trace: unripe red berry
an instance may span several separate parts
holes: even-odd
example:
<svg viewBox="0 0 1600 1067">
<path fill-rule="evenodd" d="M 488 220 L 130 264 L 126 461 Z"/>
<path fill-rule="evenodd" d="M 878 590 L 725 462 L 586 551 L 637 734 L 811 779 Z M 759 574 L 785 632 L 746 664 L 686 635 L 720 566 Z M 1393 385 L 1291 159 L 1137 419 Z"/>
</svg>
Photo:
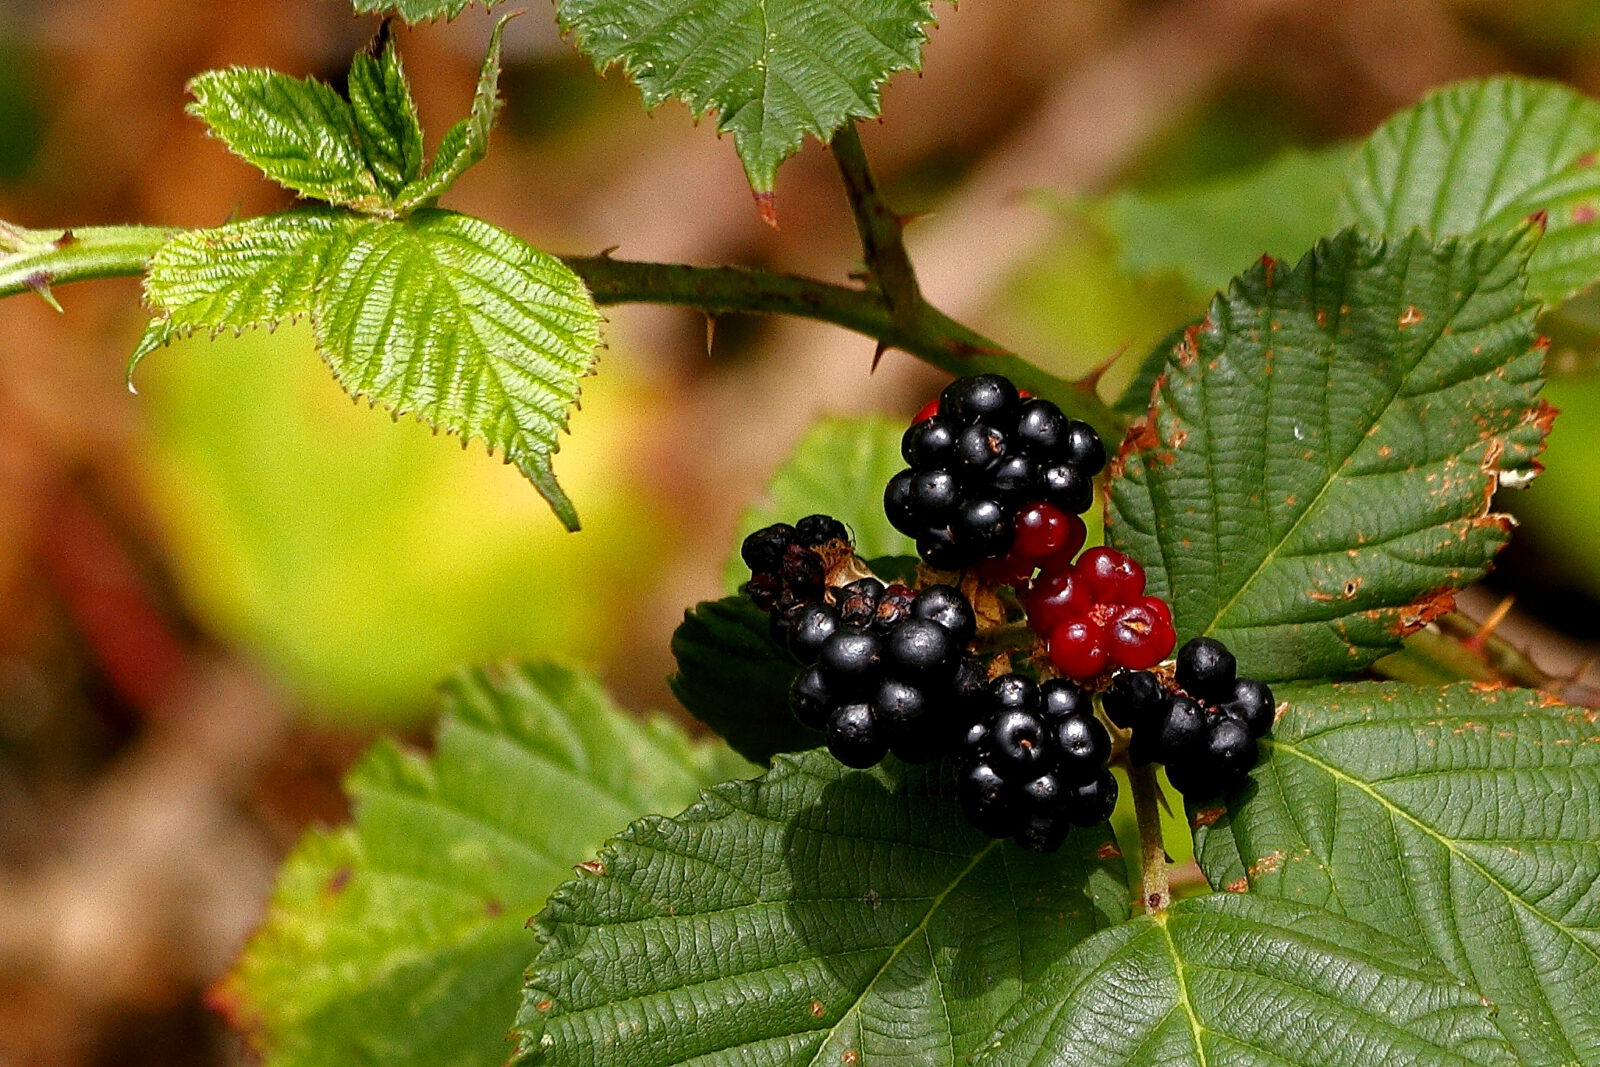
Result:
<svg viewBox="0 0 1600 1067">
<path fill-rule="evenodd" d="M 1051 633 L 1048 643 L 1050 659 L 1055 667 L 1063 674 L 1076 680 L 1086 680 L 1096 677 L 1106 668 L 1109 658 L 1106 646 L 1106 633 L 1101 625 L 1089 618 L 1078 618 L 1064 623 Z"/>
<path fill-rule="evenodd" d="M 1097 604 L 1127 604 L 1140 597 L 1144 591 L 1145 579 L 1143 568 L 1128 556 L 1108 547 L 1097 547 L 1086 551 L 1076 564 L 1076 568 L 1089 587 Z"/>
<path fill-rule="evenodd" d="M 1060 571 L 1044 574 L 1034 581 L 1024 599 L 1024 605 L 1030 626 L 1037 632 L 1048 635 L 1069 620 L 1082 617 L 1094 607 L 1094 600 L 1087 584 L 1083 582 L 1074 567 Z"/>
<path fill-rule="evenodd" d="M 1125 606 L 1114 616 L 1108 628 L 1107 649 L 1110 658 L 1119 666 L 1135 670 L 1142 670 L 1157 665 L 1170 654 L 1175 644 L 1175 633 L 1170 623 L 1148 605 L 1141 602 Z"/>
</svg>

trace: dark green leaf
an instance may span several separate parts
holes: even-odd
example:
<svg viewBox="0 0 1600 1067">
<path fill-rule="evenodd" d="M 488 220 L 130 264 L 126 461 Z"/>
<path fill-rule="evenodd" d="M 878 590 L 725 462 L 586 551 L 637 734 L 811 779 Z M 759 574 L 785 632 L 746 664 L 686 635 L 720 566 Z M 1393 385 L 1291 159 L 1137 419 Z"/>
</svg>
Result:
<svg viewBox="0 0 1600 1067">
<path fill-rule="evenodd" d="M 568 528 L 577 528 L 576 512 L 552 476 L 551 457 L 597 348 L 599 314 L 581 281 L 560 261 L 477 219 L 427 208 L 404 220 L 383 220 L 327 209 L 308 209 L 180 234 L 152 259 L 146 281 L 147 300 L 158 315 L 134 356 L 134 363 L 166 340 L 202 329 L 244 329 L 309 312 L 324 356 L 347 391 L 499 451 L 533 482 Z"/>
<path fill-rule="evenodd" d="M 1293 691 L 1252 778 L 1255 785 L 1225 814 L 1200 812 L 1200 858 L 1212 884 L 1313 903 L 1342 912 L 1440 960 L 1456 977 L 1481 991 L 1498 1009 L 1495 1017 L 1526 1067 L 1600 1064 L 1600 889 L 1600 726 L 1595 712 L 1558 705 L 1537 692 L 1460 685 L 1443 689 L 1386 683 L 1345 685 Z"/>
<path fill-rule="evenodd" d="M 602 71 L 620 62 L 651 108 L 673 98 L 683 100 L 697 116 L 718 111 L 718 131 L 732 133 L 751 185 L 757 192 L 771 192 L 779 164 L 799 148 L 806 133 L 825 141 L 851 120 L 876 117 L 881 86 L 894 72 L 919 68 L 927 32 L 935 20 L 928 0 L 654 0 L 558 0 L 559 23 Z"/>
<path fill-rule="evenodd" d="M 1479 998 L 1423 959 L 1401 949 L 1373 929 L 1309 906 L 1249 896 L 1216 895 L 1183 901 L 1160 917 L 1143 916 L 1085 941 L 1033 985 L 978 1063 L 979 1067 L 1194 1067 L 1280 1064 L 1295 1067 L 1373 1067 L 1390 1064 L 1426 1064 L 1432 1067 L 1512 1067 L 1516 1062 L 1495 1031 Z"/>
<path fill-rule="evenodd" d="M 1551 412 L 1537 402 L 1542 360 L 1521 273 L 1534 236 L 1525 232 L 1492 240 L 1431 243 L 1419 234 L 1375 244 L 1351 232 L 1322 243 L 1296 267 L 1262 264 L 1238 279 L 1169 359 L 1150 420 L 1133 428 L 1112 468 L 1110 541 L 1146 564 L 1152 591 L 1173 603 L 1180 638 L 1211 632 L 1234 649 L 1247 673 L 1270 680 L 1343 675 L 1363 668 L 1451 604 L 1451 592 L 1480 576 L 1508 535 L 1509 520 L 1489 510 L 1498 481 L 1531 478 Z"/>
<path fill-rule="evenodd" d="M 728 741 L 735 751 L 754 762 L 767 764 L 776 753 L 800 751 L 821 745 L 822 735 L 801 725 L 789 710 L 788 689 L 799 668 L 796 662 L 770 638 L 769 615 L 743 595 L 702 603 L 688 613 L 673 635 L 671 646 L 679 670 L 668 680 L 674 693 L 686 709 Z"/>
<path fill-rule="evenodd" d="M 380 1062 L 395 1067 L 495 1064 L 504 1059 L 506 1027 L 515 1010 L 518 978 L 537 948 L 524 923 L 577 861 L 592 855 L 610 831 L 645 812 L 678 809 L 712 781 L 741 772 L 742 763 L 722 746 L 695 745 L 662 719 L 644 725 L 616 709 L 591 679 L 562 668 L 532 667 L 462 673 L 448 685 L 436 752 L 427 760 L 384 742 L 371 751 L 347 781 L 357 811 L 353 827 L 308 836 L 282 872 L 267 919 L 218 993 L 236 1020 L 244 1023 L 272 1066 Z"/>
<path fill-rule="evenodd" d="M 385 198 L 363 155 L 351 106 L 332 87 L 315 79 L 298 79 L 269 70 L 232 68 L 202 73 L 188 84 L 194 99 L 187 110 L 204 121 L 234 154 L 260 169 L 268 177 L 302 195 L 366 212 L 385 208 Z"/>
<path fill-rule="evenodd" d="M 354 57 L 348 79 L 348 91 L 352 110 L 360 135 L 360 143 L 367 166 L 382 186 L 386 195 L 392 196 L 420 174 L 423 156 L 423 136 L 415 105 L 395 41 L 388 31 L 389 22 L 385 21 L 368 49 Z"/>
<path fill-rule="evenodd" d="M 966 826 L 952 793 L 949 771 L 894 765 L 869 772 L 849 772 L 822 752 L 781 758 L 761 780 L 718 786 L 698 805 L 676 819 L 648 819 L 633 825 L 606 849 L 596 870 L 555 892 L 539 923 L 546 942 L 530 973 L 519 1023 L 520 1063 L 663 1065 L 885 1063 L 956 1065 L 976 1049 L 1025 988 L 1077 942 L 1128 914 L 1121 860 L 1096 855 L 1109 842 L 1104 831 L 1080 831 L 1056 855 L 1035 856 L 983 837 Z"/>
<path fill-rule="evenodd" d="M 1350 163 L 1341 217 L 1371 232 L 1400 235 L 1417 226 L 1433 236 L 1498 236 L 1517 229 L 1536 213 L 1545 213 L 1547 232 L 1530 259 L 1528 288 L 1532 298 L 1554 304 L 1600 279 L 1600 103 L 1558 84 L 1502 77 L 1453 85 L 1433 93 L 1380 127 Z"/>
<path fill-rule="evenodd" d="M 768 483 L 764 501 L 745 513 L 738 526 L 738 540 L 771 523 L 792 522 L 812 513 L 826 513 L 844 522 L 851 532 L 858 554 L 865 559 L 915 556 L 914 542 L 889 524 L 882 505 L 884 489 L 892 476 L 904 467 L 899 442 L 907 424 L 879 416 L 824 419 L 809 431 Z M 725 570 L 726 589 L 733 593 L 751 576 L 738 556 L 737 543 Z"/>
</svg>

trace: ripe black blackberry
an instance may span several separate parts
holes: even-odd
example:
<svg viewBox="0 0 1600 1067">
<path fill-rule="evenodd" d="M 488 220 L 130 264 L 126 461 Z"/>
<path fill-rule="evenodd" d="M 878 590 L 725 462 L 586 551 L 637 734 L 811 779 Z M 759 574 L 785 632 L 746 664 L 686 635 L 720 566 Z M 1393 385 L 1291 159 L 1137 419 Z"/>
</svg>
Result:
<svg viewBox="0 0 1600 1067">
<path fill-rule="evenodd" d="M 914 423 L 902 437 L 902 454 L 909 466 L 890 480 L 885 492 L 885 509 L 893 526 L 916 540 L 919 555 L 932 566 L 948 570 L 1008 554 L 1015 538 L 1018 512 L 1028 504 L 1047 503 L 1069 514 L 1081 514 L 1092 504 L 1092 479 L 1106 464 L 1105 448 L 1091 426 L 1068 418 L 1049 400 L 1022 397 L 1009 379 L 987 374 L 958 379 L 943 390 L 935 413 Z"/>
<path fill-rule="evenodd" d="M 953 744 L 966 696 L 983 677 L 982 669 L 962 652 L 975 630 L 975 615 L 969 602 L 952 586 L 933 585 L 915 595 L 907 587 L 865 578 L 832 591 L 833 603 L 820 600 L 800 606 L 790 617 L 788 648 L 806 667 L 791 685 L 791 709 L 802 724 L 825 731 L 829 750 L 841 763 L 858 768 L 872 766 L 890 752 L 908 762 L 930 762 L 946 754 Z"/>
<path fill-rule="evenodd" d="M 1022 675 L 1006 674 L 991 681 L 976 696 L 974 716 L 957 749 L 958 797 L 969 822 L 992 837 L 1013 837 L 1022 847 L 1041 852 L 1059 848 L 1073 825 L 1091 826 L 1108 818 L 1118 796 L 1116 782 L 1107 765 L 1111 751 L 1111 737 L 1094 716 L 1091 697 L 1072 682 L 1058 678 L 1039 685 Z"/>
<path fill-rule="evenodd" d="M 1129 754 L 1136 766 L 1158 761 L 1166 765 L 1169 781 L 1185 796 L 1199 801 L 1232 792 L 1243 786 L 1246 774 L 1258 759 L 1257 740 L 1270 730 L 1275 714 L 1271 688 L 1256 680 L 1238 677 L 1236 660 L 1221 642 L 1201 636 L 1186 643 L 1177 654 L 1174 692 L 1163 685 L 1158 676 L 1148 671 L 1124 672 L 1115 678 L 1101 700 L 1110 720 L 1132 731 Z"/>
</svg>

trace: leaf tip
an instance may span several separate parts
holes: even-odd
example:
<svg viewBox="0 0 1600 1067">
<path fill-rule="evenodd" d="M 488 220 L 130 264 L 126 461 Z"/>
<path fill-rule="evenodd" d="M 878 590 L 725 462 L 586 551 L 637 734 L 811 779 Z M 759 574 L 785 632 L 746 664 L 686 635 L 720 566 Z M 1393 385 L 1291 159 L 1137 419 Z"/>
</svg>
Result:
<svg viewBox="0 0 1600 1067">
<path fill-rule="evenodd" d="M 753 194 L 759 216 L 762 222 L 774 230 L 780 229 L 775 192 L 756 189 Z"/>
</svg>

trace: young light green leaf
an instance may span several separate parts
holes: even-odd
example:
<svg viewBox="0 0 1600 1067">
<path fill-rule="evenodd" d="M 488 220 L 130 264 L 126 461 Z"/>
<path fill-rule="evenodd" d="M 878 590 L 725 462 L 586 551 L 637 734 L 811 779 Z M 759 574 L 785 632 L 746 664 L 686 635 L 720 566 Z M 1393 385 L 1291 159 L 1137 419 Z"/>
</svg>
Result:
<svg viewBox="0 0 1600 1067">
<path fill-rule="evenodd" d="M 502 18 L 495 26 L 482 66 L 468 117 L 458 122 L 447 131 L 426 174 L 416 178 L 399 195 L 396 203 L 399 210 L 408 211 L 431 202 L 448 189 L 468 169 L 483 158 L 487 151 L 489 137 L 501 104 L 497 89 L 500 72 L 503 32 L 512 15 Z"/>
<path fill-rule="evenodd" d="M 1533 331 L 1534 308 L 1523 291 L 1523 268 L 1534 236 L 1526 232 L 1492 239 L 1432 244 L 1418 233 L 1376 244 L 1350 231 L 1324 242 L 1292 269 L 1267 262 L 1241 276 L 1172 354 L 1146 421 L 1134 426 L 1113 465 L 1108 537 L 1146 565 L 1151 591 L 1172 602 L 1180 638 L 1210 632 L 1232 647 L 1248 674 L 1270 680 L 1336 676 L 1363 669 L 1451 604 L 1451 593 L 1481 575 L 1508 535 L 1509 519 L 1489 511 L 1498 480 L 1531 478 L 1552 412 L 1538 402 L 1542 356 Z"/>
<path fill-rule="evenodd" d="M 466 1067 L 504 1060 L 506 1025 L 515 1012 L 518 977 L 538 948 L 524 925 L 549 892 L 618 827 L 648 811 L 677 810 L 709 783 L 747 769 L 724 746 L 694 744 L 663 719 L 642 724 L 614 707 L 591 678 L 563 668 L 540 665 L 461 673 L 447 686 L 436 752 L 426 759 L 382 742 L 362 761 L 346 783 L 356 805 L 354 826 L 308 836 L 281 874 L 266 921 L 214 995 L 275 1066 L 381 1062 L 397 1067 Z"/>
<path fill-rule="evenodd" d="M 905 423 L 880 416 L 823 419 L 807 433 L 768 484 L 763 501 L 745 512 L 739 523 L 737 541 L 724 572 L 727 591 L 734 592 L 751 576 L 739 557 L 737 545 L 750 533 L 772 523 L 790 522 L 814 513 L 831 514 L 850 529 L 858 554 L 865 559 L 915 555 L 915 543 L 888 523 L 882 504 L 884 488 L 893 475 L 905 466 L 899 450 Z"/>
<path fill-rule="evenodd" d="M 1530 296 L 1553 305 L 1600 279 L 1600 103 L 1559 84 L 1502 77 L 1447 86 L 1385 122 L 1351 161 L 1340 216 L 1370 232 L 1400 235 L 1415 226 L 1434 236 L 1498 236 L 1518 228 L 1536 213 L 1544 213 L 1547 231 L 1528 265 Z"/>
<path fill-rule="evenodd" d="M 920 67 L 922 46 L 935 19 L 930 0 L 679 0 L 558 0 L 559 22 L 601 71 L 620 63 L 652 108 L 673 97 L 685 102 L 697 116 L 718 111 L 718 132 L 731 132 L 751 185 L 759 193 L 771 193 L 780 163 L 798 149 L 806 133 L 825 141 L 851 120 L 876 117 L 880 107 L 880 89 L 892 73 Z"/>
<path fill-rule="evenodd" d="M 1600 722 L 1594 712 L 1559 705 L 1537 692 L 1460 685 L 1443 689 L 1386 683 L 1320 687 L 1286 692 L 1287 709 L 1266 742 L 1249 791 L 1225 813 L 1199 812 L 1199 858 L 1212 884 L 1316 903 L 1370 924 L 1388 936 L 1432 955 L 1495 1003 L 1497 1021 L 1526 1067 L 1600 1066 L 1600 1022 L 1594 990 L 1600 986 L 1600 897 L 1594 876 L 1600 869 Z"/>
<path fill-rule="evenodd" d="M 237 68 L 202 73 L 188 84 L 194 97 L 188 112 L 203 120 L 234 154 L 260 169 L 266 176 L 304 196 L 364 211 L 383 210 L 386 200 L 363 155 L 351 105 L 330 86 L 314 78 L 302 80 L 269 70 Z"/>
<path fill-rule="evenodd" d="M 431 166 L 424 173 L 422 132 L 406 76 L 386 22 L 369 47 L 353 59 L 349 75 L 349 100 L 318 79 L 298 79 L 272 71 L 240 68 L 204 73 L 189 83 L 196 100 L 188 107 L 237 155 L 261 169 L 269 177 L 304 196 L 370 214 L 393 218 L 431 204 L 487 152 L 489 134 L 500 104 L 497 92 L 503 31 L 509 15 L 493 31 L 469 115 L 445 133 Z"/>
<path fill-rule="evenodd" d="M 776 753 L 811 750 L 824 742 L 820 732 L 803 727 L 792 714 L 788 700 L 790 687 L 800 665 L 771 639 L 768 614 L 743 595 L 700 604 L 687 614 L 672 636 L 671 647 L 678 669 L 668 682 L 683 706 L 728 742 L 735 751 L 757 763 L 768 764 Z"/>
<path fill-rule="evenodd" d="M 390 21 L 385 20 L 368 48 L 354 57 L 348 76 L 348 89 L 350 104 L 359 132 L 362 151 L 368 167 L 387 195 L 391 197 L 420 175 L 423 158 L 423 136 L 417 111 L 395 42 L 389 31 Z"/>
<path fill-rule="evenodd" d="M 1512 1067 L 1517 1063 L 1489 1021 L 1489 1011 L 1472 991 L 1369 927 L 1305 905 L 1248 896 L 1216 895 L 1183 901 L 1161 916 L 1143 916 L 1086 940 L 1030 988 L 987 1051 L 976 1060 L 978 1067 L 1201 1067 L 1223 1064 L 1280 1064 L 1291 1067 L 1373 1067 L 1378 1064 L 1426 1064 L 1432 1067 Z"/>
<path fill-rule="evenodd" d="M 439 19 L 454 19 L 475 0 L 351 0 L 354 10 L 359 13 L 394 13 L 408 23 L 413 24 Z M 485 10 L 491 10 L 503 0 L 480 0 Z"/>
<path fill-rule="evenodd" d="M 1338 228 L 1334 219 L 1352 146 L 1342 144 L 1317 151 L 1290 151 L 1261 166 L 1202 183 L 1169 190 L 1125 190 L 1112 195 L 1094 212 L 1120 244 L 1120 263 L 1134 274 L 1175 274 L 1203 295 L 1225 288 L 1231 278 L 1263 255 L 1294 258 Z"/>
<path fill-rule="evenodd" d="M 719 786 L 681 817 L 637 822 L 606 848 L 590 873 L 556 891 L 539 922 L 546 943 L 530 972 L 519 1019 L 519 1064 L 717 1065 L 904 1062 L 948 1067 L 964 1062 L 1028 984 L 1078 941 L 1128 915 L 1119 857 L 1100 858 L 1109 841 L 1104 830 L 1076 832 L 1060 853 L 1041 857 L 984 837 L 964 824 L 947 770 L 895 764 L 868 772 L 847 771 L 823 752 L 783 758 L 760 780 Z"/>
<path fill-rule="evenodd" d="M 576 512 L 551 473 L 551 457 L 599 343 L 599 314 L 581 281 L 561 261 L 478 219 L 428 208 L 400 220 L 384 220 L 327 209 L 307 209 L 181 234 L 154 256 L 146 278 L 147 300 L 158 316 L 135 354 L 135 361 L 165 340 L 201 329 L 250 328 L 309 312 L 321 351 L 348 392 L 383 404 L 397 414 L 414 413 L 432 425 L 500 451 L 532 481 L 568 528 L 577 528 Z"/>
</svg>

